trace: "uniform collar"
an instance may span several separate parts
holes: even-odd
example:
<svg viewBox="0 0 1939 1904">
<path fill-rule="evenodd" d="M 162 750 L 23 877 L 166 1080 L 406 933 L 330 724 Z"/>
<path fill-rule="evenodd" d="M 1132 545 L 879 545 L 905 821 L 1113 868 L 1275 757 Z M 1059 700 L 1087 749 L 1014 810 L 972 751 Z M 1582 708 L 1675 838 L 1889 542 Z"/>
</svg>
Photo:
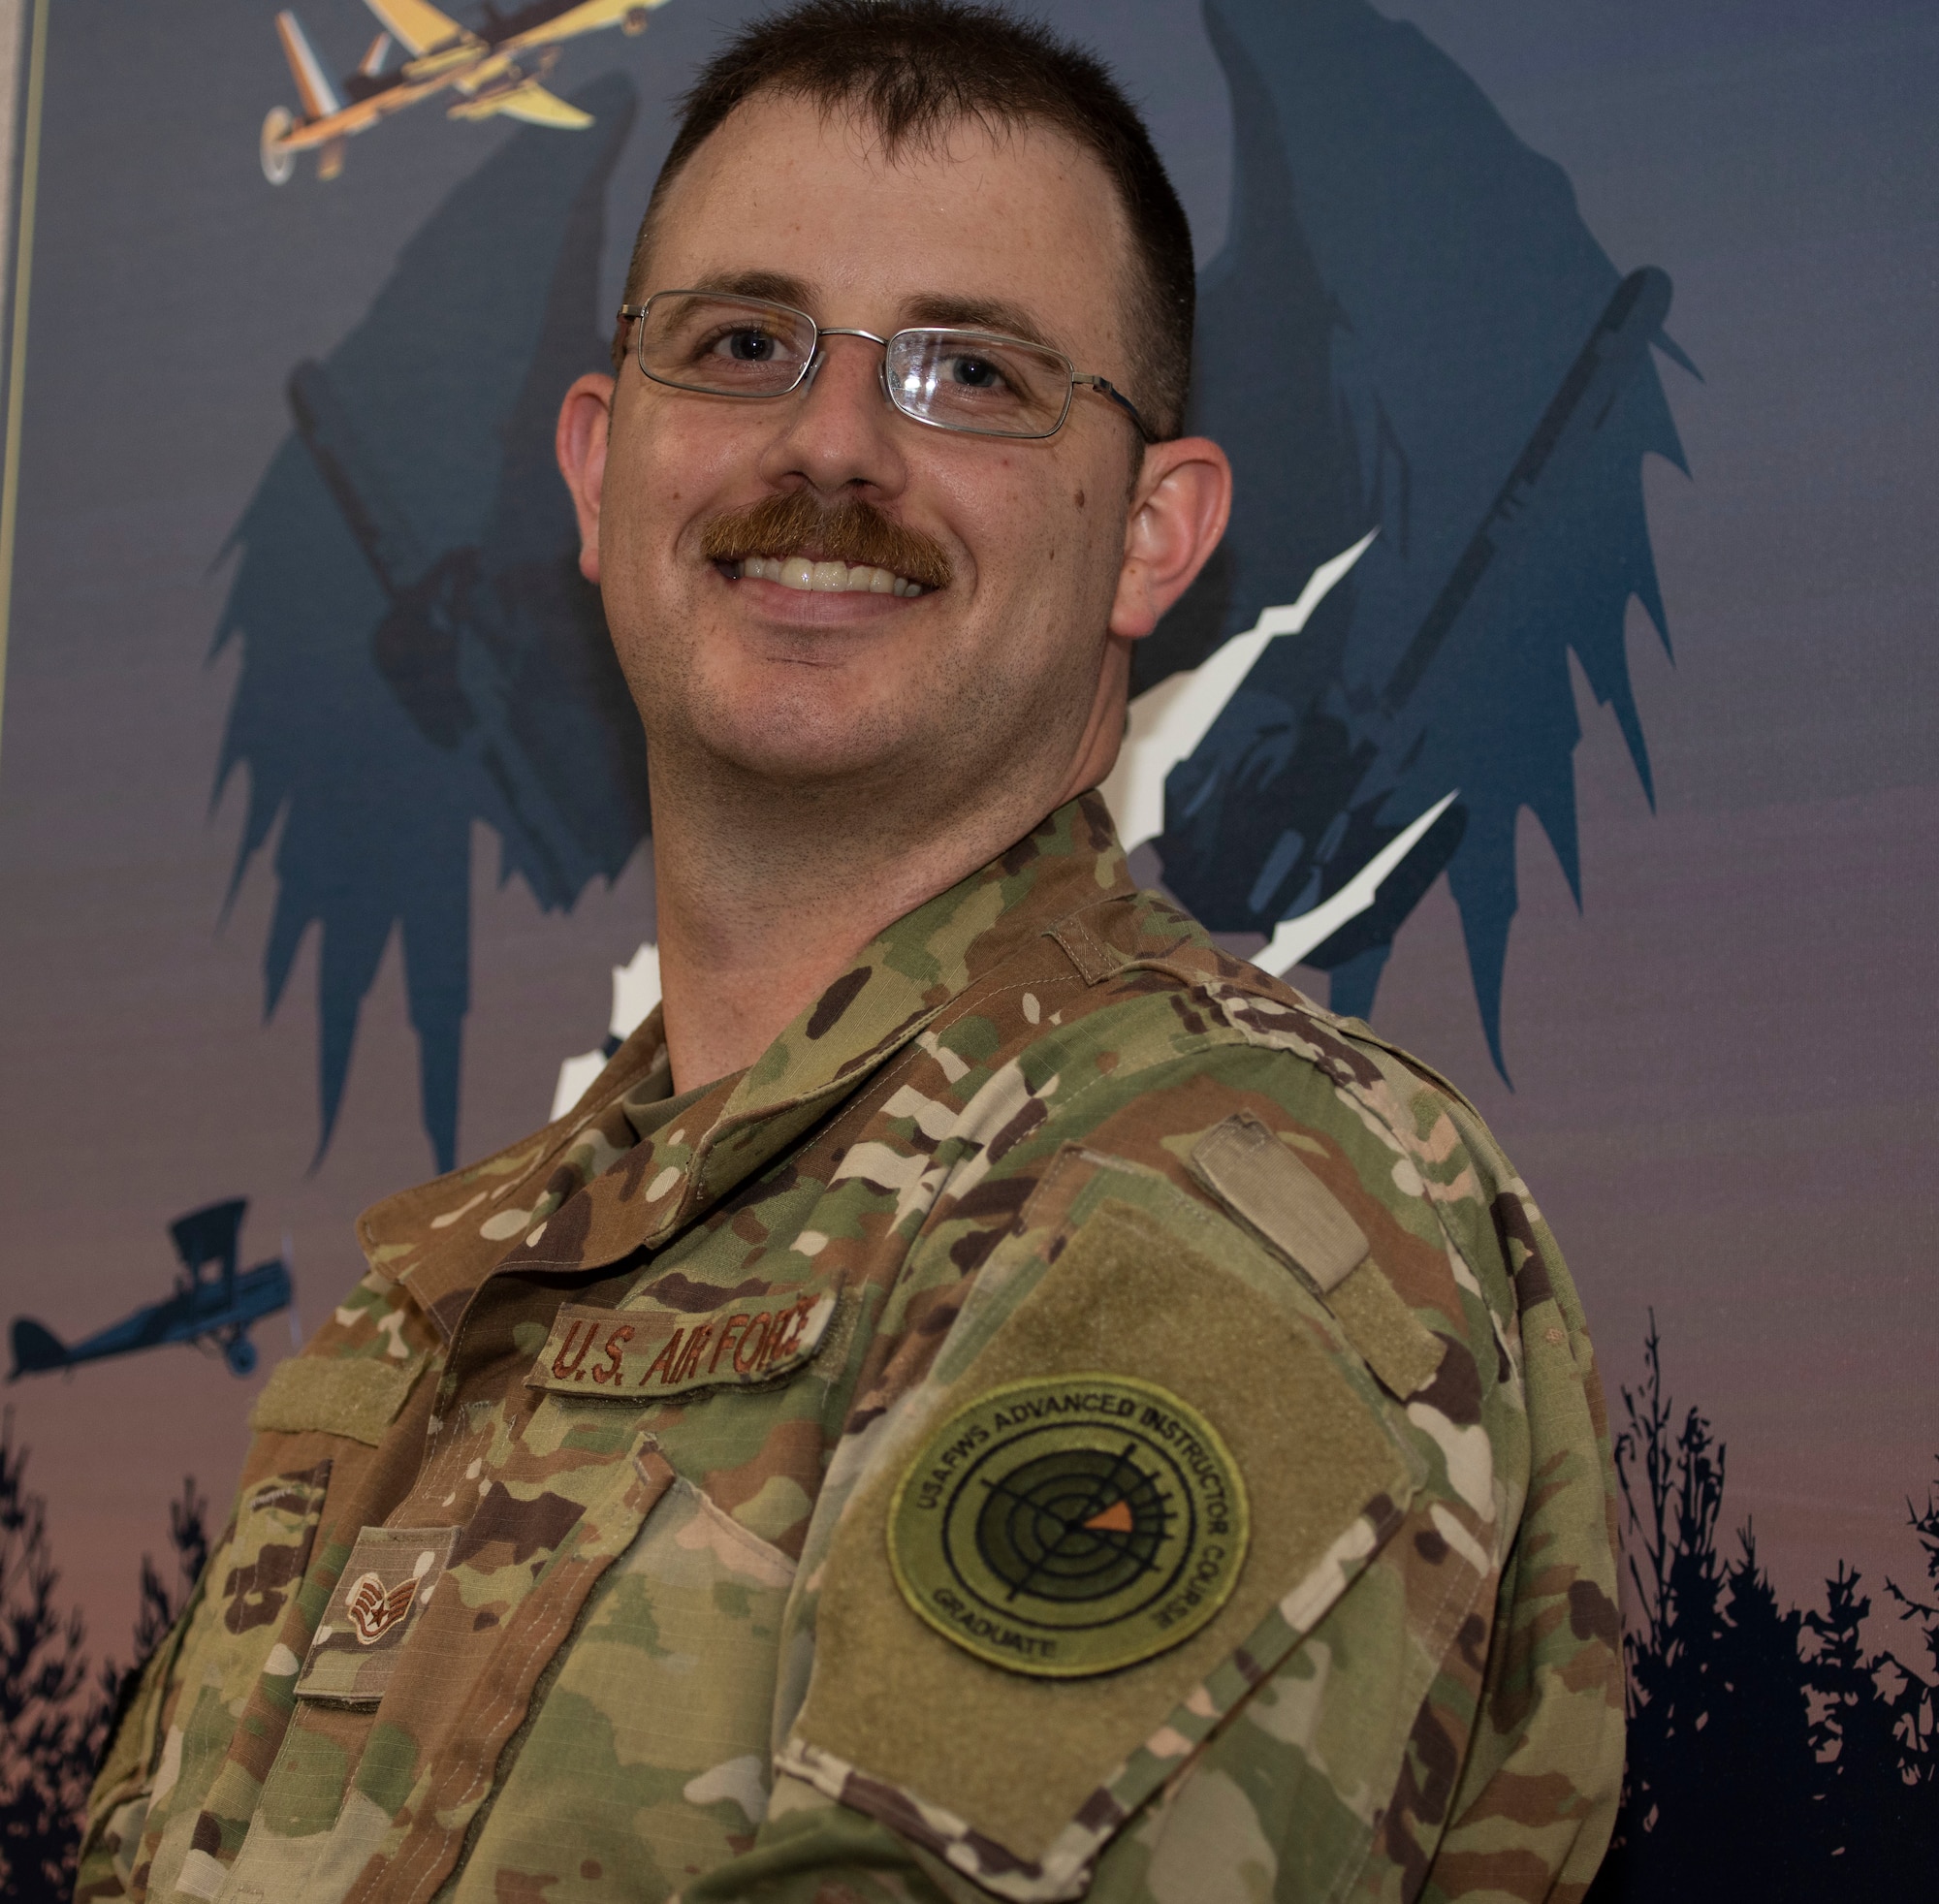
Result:
<svg viewBox="0 0 1939 1904">
<path fill-rule="evenodd" d="M 985 973 L 1074 913 L 1133 890 L 1107 809 L 1095 790 L 1065 804 L 991 863 L 903 917 L 873 940 L 747 1071 L 670 1099 L 658 1010 L 628 1039 L 574 1114 L 481 1163 L 383 1200 L 359 1219 L 360 1237 L 373 1268 L 404 1285 L 449 1336 L 474 1289 L 498 1270 L 597 1269 L 666 1242 L 790 1147 Z"/>
</svg>

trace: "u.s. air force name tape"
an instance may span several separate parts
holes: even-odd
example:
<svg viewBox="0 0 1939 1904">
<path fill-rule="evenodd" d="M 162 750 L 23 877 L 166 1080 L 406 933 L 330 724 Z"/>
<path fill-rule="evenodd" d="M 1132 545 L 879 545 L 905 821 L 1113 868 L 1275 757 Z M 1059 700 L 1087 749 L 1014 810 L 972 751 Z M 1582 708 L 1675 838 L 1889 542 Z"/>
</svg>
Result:
<svg viewBox="0 0 1939 1904">
<path fill-rule="evenodd" d="M 990 1664 L 1032 1675 L 1072 1677 L 1111 1671 L 1146 1660 L 1182 1642 L 1214 1616 L 1236 1583 L 1249 1539 L 1248 1500 L 1237 1466 L 1211 1425 L 1183 1400 L 1155 1384 L 1106 1373 L 1016 1381 L 989 1390 L 934 1432 L 897 1487 L 888 1521 L 889 1558 L 908 1606 L 947 1639 Z"/>
<path fill-rule="evenodd" d="M 725 1305 L 705 1314 L 679 1316 L 658 1310 L 625 1311 L 560 1305 L 546 1343 L 525 1380 L 526 1385 L 575 1395 L 652 1401 L 705 1388 L 750 1385 L 775 1380 L 807 1364 L 821 1346 L 839 1299 L 833 1291 L 810 1291 L 799 1296 Z"/>
</svg>

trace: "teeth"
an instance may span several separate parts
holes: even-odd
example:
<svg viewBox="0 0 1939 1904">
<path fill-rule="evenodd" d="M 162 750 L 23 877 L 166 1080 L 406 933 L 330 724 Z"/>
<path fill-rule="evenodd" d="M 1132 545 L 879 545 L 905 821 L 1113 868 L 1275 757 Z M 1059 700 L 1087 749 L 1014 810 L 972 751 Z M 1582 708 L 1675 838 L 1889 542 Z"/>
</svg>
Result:
<svg viewBox="0 0 1939 1904">
<path fill-rule="evenodd" d="M 747 556 L 739 566 L 745 578 L 766 580 L 796 590 L 811 592 L 866 592 L 908 598 L 923 593 L 921 585 L 882 568 L 831 561 L 811 562 L 801 555 L 782 557 Z"/>
</svg>

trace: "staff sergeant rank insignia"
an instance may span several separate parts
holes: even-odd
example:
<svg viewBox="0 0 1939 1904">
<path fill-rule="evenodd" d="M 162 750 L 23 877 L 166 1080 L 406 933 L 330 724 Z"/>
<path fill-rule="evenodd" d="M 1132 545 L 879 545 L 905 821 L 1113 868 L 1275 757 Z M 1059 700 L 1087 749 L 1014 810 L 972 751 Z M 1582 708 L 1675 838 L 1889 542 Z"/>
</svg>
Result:
<svg viewBox="0 0 1939 1904">
<path fill-rule="evenodd" d="M 1107 1672 L 1144 1661 L 1182 1642 L 1213 1617 L 1235 1585 L 1248 1541 L 1248 1506 L 1238 1468 L 1210 1423 L 1178 1397 L 1151 1383 L 1110 1375 L 1089 1374 L 1018 1381 L 992 1389 L 948 1419 L 929 1440 L 898 1487 L 888 1520 L 889 1558 L 901 1591 L 912 1609 L 946 1638 L 987 1663 L 1034 1676 L 1074 1677 Z"/>
</svg>

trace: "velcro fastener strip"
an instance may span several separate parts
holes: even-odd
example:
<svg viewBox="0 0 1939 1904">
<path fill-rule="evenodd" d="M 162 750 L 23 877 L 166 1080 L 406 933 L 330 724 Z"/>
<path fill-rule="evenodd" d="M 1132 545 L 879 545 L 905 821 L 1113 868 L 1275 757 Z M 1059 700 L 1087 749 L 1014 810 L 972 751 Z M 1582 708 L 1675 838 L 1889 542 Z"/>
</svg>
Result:
<svg viewBox="0 0 1939 1904">
<path fill-rule="evenodd" d="M 402 1405 L 425 1359 L 421 1355 L 403 1363 L 361 1357 L 330 1359 L 298 1356 L 279 1363 L 251 1409 L 250 1425 L 255 1432 L 326 1432 L 376 1446 Z"/>
</svg>

